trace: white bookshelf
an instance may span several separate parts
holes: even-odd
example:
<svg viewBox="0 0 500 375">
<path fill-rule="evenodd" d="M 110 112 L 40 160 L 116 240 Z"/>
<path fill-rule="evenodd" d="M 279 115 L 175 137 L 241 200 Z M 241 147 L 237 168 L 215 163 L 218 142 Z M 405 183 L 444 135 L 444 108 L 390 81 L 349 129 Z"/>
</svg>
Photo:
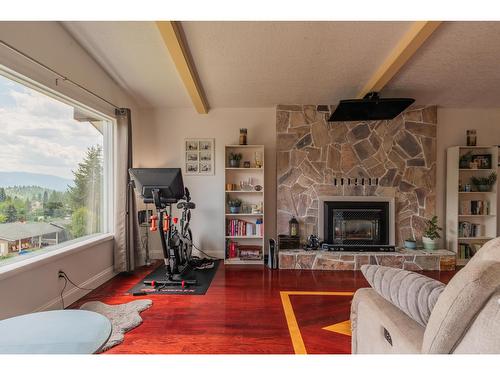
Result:
<svg viewBox="0 0 500 375">
<path fill-rule="evenodd" d="M 462 190 L 466 184 L 470 184 L 473 191 L 475 187 L 470 180 L 473 177 L 487 177 L 493 172 L 497 172 L 498 154 L 498 146 L 455 146 L 447 149 L 446 220 L 446 239 L 447 249 L 456 253 L 457 257 L 457 265 L 465 265 L 469 259 L 463 259 L 459 257 L 459 244 L 476 244 L 481 245 L 491 239 L 497 237 L 497 201 L 498 183 L 495 183 L 490 192 L 470 191 L 459 191 L 459 182 L 462 186 Z M 469 151 L 475 155 L 486 154 L 490 154 L 491 158 L 492 168 L 486 169 L 471 169 L 459 168 L 459 163 L 460 157 Z M 471 201 L 473 200 L 489 202 L 489 213 L 478 215 L 460 213 L 460 208 L 464 201 Z M 459 236 L 459 222 L 468 222 L 472 224 L 478 224 L 480 229 L 479 233 L 475 236 Z"/>
<path fill-rule="evenodd" d="M 265 166 L 264 149 L 264 145 L 225 145 L 225 152 L 224 211 L 225 265 L 264 265 L 265 244 L 264 235 L 264 214 L 265 210 L 264 201 L 264 170 Z M 258 219 L 262 220 L 262 235 L 248 235 L 244 236 L 228 235 L 227 228 L 230 219 L 236 219 L 241 220 L 255 224 Z M 237 257 L 229 258 L 228 245 L 231 241 L 236 242 L 240 245 L 256 245 L 261 247 L 261 259 L 241 259 L 238 252 Z M 234 213 L 230 213 L 227 203 L 227 199 L 239 199 L 247 206 L 262 204 L 262 212 L 256 213 L 246 212 Z M 229 157 L 231 153 L 241 153 L 242 157 L 239 168 L 229 167 Z M 252 181 L 252 185 L 259 185 L 263 188 L 259 191 L 253 190 L 242 190 L 239 182 L 248 180 L 250 177 Z M 260 153 L 262 161 L 262 167 L 255 166 L 255 155 L 256 151 Z M 227 190 L 227 184 L 236 184 L 236 190 Z M 249 168 L 243 167 L 245 161 L 250 161 L 251 164 Z"/>
</svg>

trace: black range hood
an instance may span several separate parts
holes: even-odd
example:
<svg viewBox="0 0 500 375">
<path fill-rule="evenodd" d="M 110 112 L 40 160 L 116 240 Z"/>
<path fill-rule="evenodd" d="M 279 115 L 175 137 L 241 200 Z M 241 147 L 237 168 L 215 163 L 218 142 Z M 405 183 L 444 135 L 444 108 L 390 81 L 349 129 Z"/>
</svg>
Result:
<svg viewBox="0 0 500 375">
<path fill-rule="evenodd" d="M 378 120 L 393 119 L 411 105 L 415 100 L 411 98 L 380 98 L 377 92 L 370 92 L 362 99 L 357 99 L 341 100 L 335 110 L 331 115 L 328 122 L 342 121 Z"/>
</svg>

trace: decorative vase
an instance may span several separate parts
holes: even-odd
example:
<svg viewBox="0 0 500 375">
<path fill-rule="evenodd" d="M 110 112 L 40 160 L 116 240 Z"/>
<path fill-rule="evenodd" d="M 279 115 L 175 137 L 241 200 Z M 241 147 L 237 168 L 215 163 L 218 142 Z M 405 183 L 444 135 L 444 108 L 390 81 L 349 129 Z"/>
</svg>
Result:
<svg viewBox="0 0 500 375">
<path fill-rule="evenodd" d="M 440 239 L 433 239 L 423 236 L 422 239 L 423 246 L 425 250 L 435 250 L 438 248 L 439 240 Z"/>
<path fill-rule="evenodd" d="M 230 213 L 235 214 L 239 213 L 240 211 L 240 206 L 230 206 L 229 209 L 230 209 Z"/>
<path fill-rule="evenodd" d="M 230 158 L 229 163 L 230 167 L 233 168 L 239 168 L 240 164 L 240 161 L 239 160 L 231 159 Z"/>
<path fill-rule="evenodd" d="M 477 188 L 479 192 L 489 192 L 491 190 L 491 186 L 489 185 L 477 185 Z"/>
<path fill-rule="evenodd" d="M 408 249 L 416 249 L 416 241 L 412 240 L 405 240 L 404 243 L 405 248 Z"/>
</svg>

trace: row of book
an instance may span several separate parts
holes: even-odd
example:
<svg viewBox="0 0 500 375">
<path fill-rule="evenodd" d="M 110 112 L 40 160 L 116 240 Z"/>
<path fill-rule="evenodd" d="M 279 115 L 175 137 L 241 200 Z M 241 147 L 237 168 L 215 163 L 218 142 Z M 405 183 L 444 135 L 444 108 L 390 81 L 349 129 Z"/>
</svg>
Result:
<svg viewBox="0 0 500 375">
<path fill-rule="evenodd" d="M 476 251 L 480 249 L 482 245 L 480 244 L 475 244 L 459 243 L 458 246 L 458 258 L 461 259 L 470 259 L 476 252 Z"/>
<path fill-rule="evenodd" d="M 481 200 L 461 200 L 459 208 L 459 215 L 490 215 L 490 202 Z"/>
<path fill-rule="evenodd" d="M 262 219 L 257 219 L 255 223 L 243 220 L 237 219 L 229 219 L 227 221 L 226 236 L 263 236 L 264 230 L 264 225 Z"/>
<path fill-rule="evenodd" d="M 234 241 L 228 241 L 226 248 L 226 257 L 230 259 L 233 258 L 239 258 L 242 260 L 262 260 L 262 246 L 256 245 L 252 245 L 240 244 Z"/>
<path fill-rule="evenodd" d="M 475 237 L 479 237 L 483 235 L 482 232 L 483 225 L 469 222 L 465 221 L 461 222 L 459 222 L 458 235 L 460 237 L 468 237 L 466 238 Z"/>
</svg>

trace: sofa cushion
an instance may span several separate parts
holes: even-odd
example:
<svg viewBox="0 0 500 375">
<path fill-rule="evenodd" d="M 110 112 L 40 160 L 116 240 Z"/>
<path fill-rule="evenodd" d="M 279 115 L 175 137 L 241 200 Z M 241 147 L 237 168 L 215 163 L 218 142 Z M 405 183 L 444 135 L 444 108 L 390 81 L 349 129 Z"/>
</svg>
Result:
<svg viewBox="0 0 500 375">
<path fill-rule="evenodd" d="M 362 265 L 361 271 L 374 290 L 387 300 L 400 309 L 422 326 L 426 326 L 432 311 L 441 293 L 445 289 L 445 284 L 420 274 L 413 272 L 394 268 L 376 265 Z"/>
<path fill-rule="evenodd" d="M 500 287 L 500 262 L 491 261 L 492 258 L 483 252 L 481 258 L 473 259 L 452 278 L 441 295 L 433 310 L 425 331 L 422 349 L 422 353 L 453 353 L 471 327 L 477 316 Z"/>
</svg>

